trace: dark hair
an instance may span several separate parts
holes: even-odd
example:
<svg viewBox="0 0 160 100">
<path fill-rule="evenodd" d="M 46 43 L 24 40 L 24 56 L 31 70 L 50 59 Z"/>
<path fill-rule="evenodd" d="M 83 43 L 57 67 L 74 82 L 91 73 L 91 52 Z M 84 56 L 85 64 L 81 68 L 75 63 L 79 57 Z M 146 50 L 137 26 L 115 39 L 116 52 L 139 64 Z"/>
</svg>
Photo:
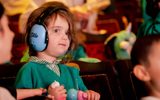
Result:
<svg viewBox="0 0 160 100">
<path fill-rule="evenodd" d="M 153 43 L 158 42 L 160 42 L 160 34 L 156 34 L 158 35 L 150 35 L 139 38 L 138 37 L 134 45 L 133 46 L 132 50 L 131 51 L 131 59 L 133 66 L 137 65 L 138 64 L 149 64 L 148 57 L 149 54 L 152 47 Z"/>
<path fill-rule="evenodd" d="M 155 18 L 159 12 L 160 10 L 160 8 L 158 6 L 158 2 L 160 2 L 160 0 L 146 0 L 147 2 L 146 9 L 146 13 L 153 18 Z"/>
<path fill-rule="evenodd" d="M 52 18 L 52 16 L 55 16 L 55 20 L 58 14 L 59 15 L 67 20 L 67 21 L 69 25 L 69 27 L 68 34 L 71 39 L 71 43 L 69 49 L 74 49 L 74 48 L 77 44 L 75 36 L 75 31 L 74 20 L 73 16 L 68 7 L 63 4 L 64 3 L 54 1 L 53 2 L 49 2 L 45 3 L 41 6 L 33 11 L 29 17 L 27 22 L 26 29 L 26 37 L 28 45 L 29 45 L 29 37 L 30 31 L 32 26 L 38 22 L 40 17 L 41 16 L 44 14 L 47 14 L 43 16 L 45 16 L 46 17 L 41 19 L 43 19 L 43 23 L 45 26 L 49 26 L 48 25 L 50 18 Z M 29 54 L 32 56 L 38 55 L 36 54 L 38 53 L 31 48 L 29 48 Z M 53 10 L 53 9 L 57 9 L 58 7 L 58 10 Z M 49 10 L 47 9 L 52 10 L 54 11 L 48 11 Z M 48 12 L 50 13 L 46 13 L 46 11 Z"/>
<path fill-rule="evenodd" d="M 160 34 L 156 34 L 154 35 L 149 35 L 139 38 L 137 38 L 136 42 L 135 42 L 131 51 L 131 61 L 133 66 L 131 67 L 134 67 L 139 64 L 144 64 L 148 66 L 149 66 L 150 62 L 149 63 L 148 57 L 152 48 L 153 44 L 157 42 L 160 42 Z M 135 85 L 136 90 L 138 95 L 138 100 L 142 97 L 148 96 L 150 93 L 150 88 L 144 83 L 146 82 L 139 80 L 133 73 L 134 80 L 132 81 L 136 82 Z"/>
<path fill-rule="evenodd" d="M 4 9 L 5 10 L 1 2 L 0 5 L 0 19 L 4 13 Z"/>
</svg>

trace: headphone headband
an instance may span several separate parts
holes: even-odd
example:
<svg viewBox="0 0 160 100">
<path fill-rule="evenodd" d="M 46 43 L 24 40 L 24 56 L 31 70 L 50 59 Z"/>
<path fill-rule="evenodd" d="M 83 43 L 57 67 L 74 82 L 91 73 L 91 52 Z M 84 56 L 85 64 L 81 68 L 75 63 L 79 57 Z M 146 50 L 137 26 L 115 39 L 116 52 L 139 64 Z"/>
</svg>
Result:
<svg viewBox="0 0 160 100">
<path fill-rule="evenodd" d="M 45 19 L 45 17 L 46 19 L 48 15 L 49 16 L 53 14 L 54 13 L 55 13 L 60 10 L 66 11 L 67 10 L 59 7 L 49 7 L 43 11 L 38 18 L 38 23 L 43 23 Z"/>
</svg>

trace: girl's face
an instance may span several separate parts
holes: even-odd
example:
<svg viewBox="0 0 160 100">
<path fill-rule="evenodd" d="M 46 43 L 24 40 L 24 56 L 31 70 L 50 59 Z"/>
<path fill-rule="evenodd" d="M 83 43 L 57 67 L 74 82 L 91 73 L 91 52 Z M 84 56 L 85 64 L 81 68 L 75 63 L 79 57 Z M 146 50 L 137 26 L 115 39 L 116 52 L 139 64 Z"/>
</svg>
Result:
<svg viewBox="0 0 160 100">
<path fill-rule="evenodd" d="M 65 54 L 68 49 L 70 45 L 70 40 L 68 35 L 68 31 L 69 27 L 68 23 L 66 19 L 59 15 L 57 15 L 56 19 L 55 17 L 51 17 L 51 19 L 49 21 L 48 28 L 47 26 L 48 32 L 48 37 L 49 41 L 48 42 L 48 46 L 46 50 L 44 51 L 48 56 L 57 57 L 61 56 L 61 55 Z"/>
<path fill-rule="evenodd" d="M 12 41 L 13 43 L 14 34 L 10 29 L 8 25 L 8 20 L 6 15 L 3 15 L 1 19 L 0 20 L 0 64 L 7 62 L 5 61 L 10 61 L 11 57 Z"/>
</svg>

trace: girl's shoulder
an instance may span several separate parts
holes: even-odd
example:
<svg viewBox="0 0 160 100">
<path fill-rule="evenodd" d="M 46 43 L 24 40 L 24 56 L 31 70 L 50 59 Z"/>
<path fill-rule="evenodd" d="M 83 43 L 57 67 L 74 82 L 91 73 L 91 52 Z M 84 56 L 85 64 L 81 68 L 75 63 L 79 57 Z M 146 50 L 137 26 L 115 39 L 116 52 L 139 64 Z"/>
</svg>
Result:
<svg viewBox="0 0 160 100">
<path fill-rule="evenodd" d="M 79 69 L 75 66 L 71 66 L 66 64 L 59 64 L 59 68 L 60 67 L 67 70 L 76 71 L 77 72 L 78 71 L 79 73 Z"/>
<path fill-rule="evenodd" d="M 28 69 L 35 68 L 42 65 L 43 64 L 41 64 L 34 62 L 27 62 L 27 63 L 23 65 L 22 69 Z"/>
<path fill-rule="evenodd" d="M 40 64 L 33 62 L 30 61 L 25 64 L 23 65 L 26 66 L 30 66 L 35 65 L 33 66 L 37 65 L 36 66 Z"/>
<path fill-rule="evenodd" d="M 77 68 L 64 64 L 60 64 L 60 66 L 59 66 L 62 72 L 69 73 L 75 77 L 79 76 L 80 72 L 81 71 Z"/>
</svg>

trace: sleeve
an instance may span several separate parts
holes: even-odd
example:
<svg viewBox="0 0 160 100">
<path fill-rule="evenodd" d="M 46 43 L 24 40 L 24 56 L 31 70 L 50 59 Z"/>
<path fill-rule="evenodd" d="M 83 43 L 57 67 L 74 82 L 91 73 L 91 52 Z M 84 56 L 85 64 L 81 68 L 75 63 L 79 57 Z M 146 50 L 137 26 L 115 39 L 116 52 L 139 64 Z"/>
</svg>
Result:
<svg viewBox="0 0 160 100">
<path fill-rule="evenodd" d="M 78 88 L 83 91 L 84 91 L 88 90 L 83 81 L 81 77 L 79 75 L 77 79 L 78 79 L 78 86 L 79 84 Z"/>
<path fill-rule="evenodd" d="M 82 79 L 79 74 L 79 70 L 75 68 L 71 68 L 73 69 L 71 74 L 73 74 L 71 75 L 75 78 L 73 78 L 75 82 L 79 83 L 78 84 L 77 88 L 80 90 L 84 91 L 88 90 L 85 85 Z"/>
<path fill-rule="evenodd" d="M 18 88 L 33 88 L 33 86 L 32 82 L 33 84 L 32 79 L 32 71 L 30 66 L 24 65 L 20 70 L 17 75 L 15 83 L 15 87 Z"/>
</svg>

